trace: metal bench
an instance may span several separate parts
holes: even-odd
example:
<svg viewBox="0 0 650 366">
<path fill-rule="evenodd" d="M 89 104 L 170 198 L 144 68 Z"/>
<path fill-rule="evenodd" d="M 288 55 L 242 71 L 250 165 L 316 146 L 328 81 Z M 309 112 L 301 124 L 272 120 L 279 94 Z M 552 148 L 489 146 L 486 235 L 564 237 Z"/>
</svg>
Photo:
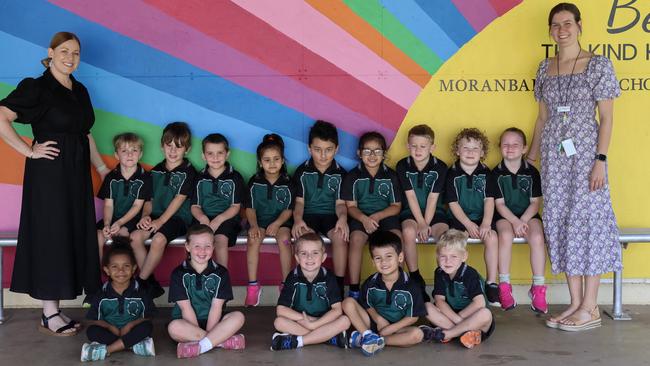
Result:
<svg viewBox="0 0 650 366">
<path fill-rule="evenodd" d="M 631 320 L 631 316 L 623 311 L 622 298 L 622 292 L 623 282 L 622 271 L 615 271 L 613 282 L 613 305 L 611 311 L 604 311 L 614 320 Z M 630 243 L 650 243 L 650 228 L 621 228 L 619 231 L 619 241 L 624 249 Z M 3 248 L 17 246 L 17 233 L 13 232 L 0 232 L 0 284 L 2 283 L 3 275 Z M 3 292 L 0 288 L 0 324 L 4 324 L 4 305 Z M 186 238 L 180 237 L 170 242 L 169 245 L 176 246 L 184 245 Z M 237 237 L 236 245 L 245 245 L 247 240 L 246 235 L 241 235 Z M 267 237 L 263 240 L 263 244 L 275 244 L 275 238 L 271 237 Z M 522 238 L 514 238 L 514 244 L 524 244 L 527 242 Z M 478 244 L 482 242 L 478 239 L 469 239 L 468 244 Z M 435 244 L 434 239 L 430 238 L 426 243 L 419 244 Z M 329 245 L 329 238 L 324 238 L 325 243 Z M 147 240 L 147 245 L 150 241 L 151 240 Z"/>
</svg>

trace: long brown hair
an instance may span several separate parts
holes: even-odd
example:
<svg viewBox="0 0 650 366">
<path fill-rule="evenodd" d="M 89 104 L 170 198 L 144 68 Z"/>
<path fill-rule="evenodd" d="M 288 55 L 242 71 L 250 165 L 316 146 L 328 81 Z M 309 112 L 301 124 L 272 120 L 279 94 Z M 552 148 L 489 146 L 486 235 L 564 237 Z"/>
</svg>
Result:
<svg viewBox="0 0 650 366">
<path fill-rule="evenodd" d="M 50 42 L 49 48 L 54 49 L 63 43 L 71 40 L 75 40 L 78 44 L 81 49 L 81 43 L 79 39 L 75 34 L 70 32 L 63 31 L 55 34 L 52 38 Z M 42 58 L 41 63 L 45 68 L 49 68 L 51 60 L 50 56 L 45 58 L 43 60 Z"/>
</svg>

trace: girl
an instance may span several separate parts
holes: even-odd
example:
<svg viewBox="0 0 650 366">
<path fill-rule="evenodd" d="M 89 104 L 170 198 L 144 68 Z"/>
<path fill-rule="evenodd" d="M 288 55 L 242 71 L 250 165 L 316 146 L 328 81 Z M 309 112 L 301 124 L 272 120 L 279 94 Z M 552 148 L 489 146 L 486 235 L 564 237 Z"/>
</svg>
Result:
<svg viewBox="0 0 650 366">
<path fill-rule="evenodd" d="M 137 268 L 135 256 L 130 246 L 129 239 L 124 237 L 113 237 L 113 243 L 103 258 L 103 269 L 109 279 L 97 293 L 92 297 L 90 309 L 87 314 L 87 319 L 91 320 L 90 325 L 87 330 L 87 335 L 91 343 L 86 343 L 82 346 L 81 361 L 91 361 L 102 360 L 112 353 L 131 348 L 135 354 L 146 356 L 155 356 L 154 342 L 151 337 L 153 325 L 150 319 L 155 309 L 151 296 L 133 276 Z"/>
<path fill-rule="evenodd" d="M 188 258 L 172 272 L 169 291 L 169 302 L 176 302 L 171 314 L 173 319 L 168 326 L 168 331 L 172 339 L 178 342 L 177 351 L 177 358 L 184 358 L 195 357 L 210 350 L 216 346 L 225 349 L 244 349 L 246 340 L 242 334 L 235 334 L 244 324 L 244 315 L 238 311 L 224 313 L 225 303 L 233 298 L 229 275 L 227 269 L 212 260 L 212 256 L 214 248 L 214 233 L 210 227 L 202 224 L 192 226 L 188 230 L 185 248 L 188 253 Z"/>
<path fill-rule="evenodd" d="M 493 170 L 493 176 L 498 187 L 495 193 L 496 214 L 495 219 L 498 235 L 499 258 L 498 262 L 499 280 L 499 299 L 502 309 L 507 310 L 513 309 L 517 303 L 512 295 L 512 288 L 510 284 L 510 267 L 513 236 L 526 238 L 530 246 L 530 257 L 533 276 L 533 284 L 529 292 L 533 311 L 547 313 L 547 305 L 545 297 L 546 289 L 544 282 L 545 257 L 544 238 L 542 224 L 538 211 L 541 199 L 541 188 L 540 175 L 536 168 L 522 159 L 527 150 L 526 136 L 520 129 L 512 127 L 507 129 L 502 133 L 499 144 L 503 159 Z"/>
<path fill-rule="evenodd" d="M 269 134 L 264 136 L 263 140 L 257 148 L 258 171 L 249 181 L 249 195 L 246 204 L 246 216 L 250 227 L 248 232 L 247 251 L 247 260 L 249 281 L 245 302 L 245 306 L 258 306 L 261 295 L 261 287 L 257 280 L 257 275 L 260 246 L 265 236 L 274 236 L 278 245 L 281 265 L 282 279 L 286 278 L 291 268 L 292 249 L 290 245 L 291 229 L 292 225 L 291 220 L 293 205 L 293 198 L 290 189 L 290 182 L 285 163 L 283 139 L 276 134 Z M 284 285 L 280 284 L 280 291 Z"/>
<path fill-rule="evenodd" d="M 377 132 L 367 132 L 360 136 L 357 153 L 363 163 L 351 171 L 345 177 L 342 189 L 341 196 L 346 202 L 350 219 L 349 229 L 350 233 L 349 265 L 350 285 L 349 296 L 358 298 L 363 246 L 367 241 L 368 235 L 378 230 L 389 230 L 401 237 L 398 214 L 400 213 L 402 192 L 398 182 L 397 174 L 384 164 L 386 142 L 383 136 Z"/>
</svg>

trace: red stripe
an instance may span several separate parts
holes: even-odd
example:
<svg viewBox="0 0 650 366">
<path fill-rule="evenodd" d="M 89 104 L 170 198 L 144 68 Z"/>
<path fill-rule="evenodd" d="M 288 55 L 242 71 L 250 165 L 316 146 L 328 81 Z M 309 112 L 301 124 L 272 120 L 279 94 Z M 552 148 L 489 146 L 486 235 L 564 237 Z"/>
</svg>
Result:
<svg viewBox="0 0 650 366">
<path fill-rule="evenodd" d="M 522 0 L 489 0 L 489 2 L 496 11 L 499 16 L 503 15 L 504 14 L 522 2 Z"/>
</svg>

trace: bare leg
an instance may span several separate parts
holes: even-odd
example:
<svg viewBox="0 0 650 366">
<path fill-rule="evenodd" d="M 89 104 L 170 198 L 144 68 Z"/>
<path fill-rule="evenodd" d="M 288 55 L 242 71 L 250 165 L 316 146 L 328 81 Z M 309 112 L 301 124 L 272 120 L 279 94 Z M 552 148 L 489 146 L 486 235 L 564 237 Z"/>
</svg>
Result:
<svg viewBox="0 0 650 366">
<path fill-rule="evenodd" d="M 530 259 L 532 272 L 534 276 L 544 276 L 545 272 L 546 251 L 545 249 L 543 229 L 541 221 L 538 219 L 533 219 L 528 222 L 529 228 L 527 238 L 530 248 Z"/>
<path fill-rule="evenodd" d="M 121 338 L 119 339 L 113 343 L 107 346 L 107 353 L 110 354 L 120 351 L 124 350 L 125 348 L 125 346 Z"/>
<path fill-rule="evenodd" d="M 484 257 L 486 265 L 487 276 L 486 281 L 489 283 L 497 283 L 498 261 L 499 254 L 498 247 L 498 241 L 496 232 L 493 230 L 491 230 L 487 240 L 484 241 L 485 248 Z"/>
<path fill-rule="evenodd" d="M 570 305 L 563 312 L 556 316 L 552 316 L 548 321 L 554 322 L 558 322 L 568 317 L 572 314 L 581 306 L 583 295 L 583 280 L 582 276 L 570 276 L 566 275 L 570 296 Z"/>
<path fill-rule="evenodd" d="M 591 319 L 591 312 L 597 307 L 597 298 L 600 281 L 600 275 L 595 276 L 580 276 L 581 281 L 584 277 L 584 294 L 580 306 L 568 317 L 561 320 L 561 323 L 571 325 Z"/>
<path fill-rule="evenodd" d="M 42 300 L 43 308 L 43 314 L 47 317 L 59 312 L 59 300 Z M 61 316 L 57 316 L 48 320 L 48 325 L 50 330 L 55 331 L 60 328 L 68 324 L 70 320 L 69 318 L 65 319 Z M 64 333 L 72 333 L 78 330 L 74 328 L 64 331 Z M 41 319 L 41 324 L 43 324 Z"/>
<path fill-rule="evenodd" d="M 102 230 L 97 230 L 98 249 L 99 255 L 99 260 L 100 264 L 102 262 L 104 245 L 106 240 L 103 234 Z"/>
<path fill-rule="evenodd" d="M 282 276 L 282 282 L 286 278 L 289 273 L 291 269 L 292 263 L 292 255 L 293 250 L 291 242 L 291 232 L 289 228 L 285 227 L 281 227 L 278 231 L 276 235 L 276 240 L 279 250 L 280 261 Z"/>
<path fill-rule="evenodd" d="M 447 224 L 443 223 L 437 223 L 432 226 L 432 235 L 435 240 L 438 240 L 442 234 L 449 230 L 449 226 Z"/>
<path fill-rule="evenodd" d="M 303 327 L 296 322 L 287 318 L 281 317 L 276 318 L 274 324 L 275 328 L 280 332 L 286 333 L 299 336 L 303 336 L 303 345 L 316 344 L 322 343 L 327 341 L 338 334 L 349 328 L 350 322 L 348 318 L 342 315 L 331 322 L 311 331 Z"/>
<path fill-rule="evenodd" d="M 432 303 L 428 302 L 424 304 L 427 311 L 426 318 L 435 326 L 445 329 L 451 329 L 455 324 Z"/>
<path fill-rule="evenodd" d="M 228 268 L 228 261 L 229 255 L 228 248 L 229 250 L 228 244 L 228 240 L 227 236 L 218 233 L 215 237 L 215 248 L 214 255 L 217 263 L 223 267 Z"/>
<path fill-rule="evenodd" d="M 497 221 L 496 225 L 498 233 L 498 274 L 509 274 L 510 272 L 512 249 L 514 234 L 512 224 L 503 218 Z"/>
<path fill-rule="evenodd" d="M 259 258 L 260 247 L 263 237 L 253 239 L 249 236 L 247 243 L 247 263 L 248 277 L 249 281 L 257 281 L 257 274 Z"/>
<path fill-rule="evenodd" d="M 391 335 L 384 337 L 386 345 L 392 346 L 403 347 L 407 347 L 415 345 L 421 343 L 423 338 L 423 332 L 417 327 L 413 326 L 409 326 L 401 329 L 395 333 Z"/>
<path fill-rule="evenodd" d="M 334 272 L 336 276 L 340 277 L 344 277 L 346 269 L 348 256 L 348 242 L 345 241 L 340 233 L 336 232 L 332 229 L 326 234 L 330 239 L 332 244 L 332 248 Z"/>
<path fill-rule="evenodd" d="M 348 260 L 349 276 L 350 280 L 350 284 L 360 284 L 360 276 L 362 261 L 363 248 L 369 236 L 362 231 L 356 230 L 350 234 L 350 244 Z"/>
<path fill-rule="evenodd" d="M 417 241 L 417 223 L 413 220 L 409 219 L 402 222 L 403 248 L 406 263 L 410 272 L 418 270 L 418 264 Z"/>
<path fill-rule="evenodd" d="M 217 346 L 222 343 L 233 335 L 243 326 L 245 319 L 243 313 L 236 311 L 225 315 L 221 321 L 216 324 L 214 328 L 207 332 L 199 327 L 183 319 L 177 319 L 172 321 L 168 326 L 168 331 L 172 339 L 178 342 L 186 342 L 199 341 L 205 337 L 208 337 L 213 345 Z"/>
<path fill-rule="evenodd" d="M 144 279 L 148 279 L 155 269 L 160 262 L 164 253 L 165 248 L 167 244 L 167 239 L 163 234 L 159 233 L 155 233 L 152 239 L 148 254 L 145 259 L 144 263 L 140 269 L 140 278 Z"/>
<path fill-rule="evenodd" d="M 349 297 L 344 300 L 342 305 L 344 313 L 349 319 L 352 325 L 355 329 L 361 333 L 363 333 L 367 330 L 369 330 L 370 324 L 370 318 L 366 311 L 355 299 Z"/>
<path fill-rule="evenodd" d="M 471 315 L 466 318 L 462 321 L 451 328 L 444 331 L 445 339 L 450 339 L 455 338 L 470 330 L 480 330 L 484 332 L 488 331 L 491 324 L 492 319 L 492 315 L 490 311 L 486 308 L 481 308 Z"/>
<path fill-rule="evenodd" d="M 131 242 L 131 246 L 134 252 L 136 259 L 137 264 L 140 269 L 142 269 L 144 265 L 145 259 L 147 255 L 147 250 L 144 244 L 145 240 L 152 234 L 148 231 L 142 230 L 135 230 L 130 234 Z"/>
</svg>

